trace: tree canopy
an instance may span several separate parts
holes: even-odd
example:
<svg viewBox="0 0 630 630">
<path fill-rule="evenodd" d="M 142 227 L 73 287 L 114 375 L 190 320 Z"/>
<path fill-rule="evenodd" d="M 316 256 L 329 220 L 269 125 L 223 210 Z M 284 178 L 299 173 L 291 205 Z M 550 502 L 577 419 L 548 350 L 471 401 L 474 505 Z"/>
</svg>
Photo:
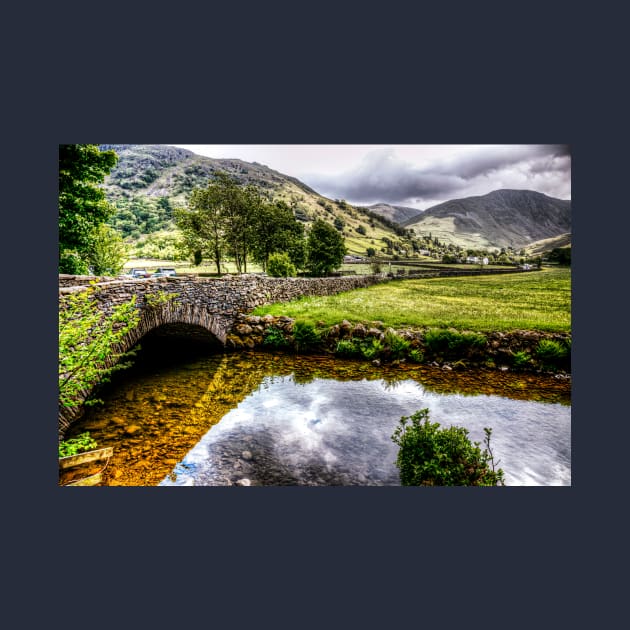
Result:
<svg viewBox="0 0 630 630">
<path fill-rule="evenodd" d="M 304 262 L 304 228 L 295 218 L 292 210 L 283 202 L 271 202 L 264 198 L 255 186 L 242 187 L 226 173 L 218 172 L 205 189 L 197 188 L 192 191 L 186 208 L 175 209 L 176 224 L 183 236 L 185 247 L 198 265 L 205 256 L 211 258 L 216 265 L 217 273 L 221 274 L 221 263 L 226 255 L 233 258 L 239 271 L 247 271 L 247 261 L 250 256 L 266 269 L 270 254 L 283 251 L 287 252 L 293 264 L 300 268 Z"/>
<path fill-rule="evenodd" d="M 74 259 L 74 266 L 87 266 L 88 256 L 97 229 L 113 215 L 115 209 L 105 200 L 105 192 L 97 185 L 104 181 L 105 177 L 116 164 L 118 159 L 115 151 L 100 151 L 97 144 L 75 144 L 71 145 L 59 145 L 59 182 L 58 201 L 59 223 L 59 250 L 60 272 L 73 272 L 77 269 L 67 269 L 69 260 Z"/>
<path fill-rule="evenodd" d="M 346 249 L 343 237 L 335 228 L 318 218 L 312 225 L 308 237 L 306 247 L 307 259 L 306 263 L 307 269 L 312 275 L 319 276 L 324 276 L 331 272 L 342 264 Z"/>
</svg>

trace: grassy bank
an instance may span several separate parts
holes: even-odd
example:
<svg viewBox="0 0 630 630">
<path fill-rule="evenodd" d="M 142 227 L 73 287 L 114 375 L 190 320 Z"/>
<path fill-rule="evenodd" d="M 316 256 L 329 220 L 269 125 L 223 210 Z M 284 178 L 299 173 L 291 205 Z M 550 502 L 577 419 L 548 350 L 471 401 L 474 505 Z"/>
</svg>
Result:
<svg viewBox="0 0 630 630">
<path fill-rule="evenodd" d="M 352 322 L 381 321 L 387 326 L 396 327 L 451 327 L 478 331 L 535 330 L 553 332 L 571 332 L 571 272 L 569 268 L 549 268 L 538 272 L 509 274 L 493 276 L 442 278 L 395 281 L 364 289 L 360 289 L 332 296 L 303 298 L 286 304 L 277 304 L 256 308 L 254 315 L 284 315 L 312 323 L 322 321 L 329 326 L 346 319 Z"/>
</svg>

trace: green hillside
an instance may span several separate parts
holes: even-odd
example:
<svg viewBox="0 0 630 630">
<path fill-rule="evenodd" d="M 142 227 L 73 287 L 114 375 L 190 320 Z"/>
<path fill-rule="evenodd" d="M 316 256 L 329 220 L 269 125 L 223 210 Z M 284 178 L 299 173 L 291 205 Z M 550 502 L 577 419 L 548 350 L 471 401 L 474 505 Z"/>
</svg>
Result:
<svg viewBox="0 0 630 630">
<path fill-rule="evenodd" d="M 354 207 L 342 200 L 334 200 L 324 197 L 298 180 L 257 163 L 250 163 L 235 159 L 214 159 L 198 155 L 186 150 L 164 145 L 100 145 L 102 149 L 114 149 L 120 160 L 104 183 L 107 199 L 116 207 L 117 212 L 111 223 L 131 243 L 143 242 L 149 234 L 161 239 L 167 234 L 174 234 L 173 208 L 185 206 L 190 192 L 197 187 L 205 188 L 216 172 L 225 171 L 241 185 L 255 184 L 270 200 L 282 200 L 291 207 L 297 219 L 304 222 L 307 230 L 310 223 L 319 218 L 337 227 L 344 237 L 349 254 L 365 256 L 369 247 L 382 255 L 404 255 L 413 253 L 412 243 L 403 228 L 365 209 Z"/>
</svg>

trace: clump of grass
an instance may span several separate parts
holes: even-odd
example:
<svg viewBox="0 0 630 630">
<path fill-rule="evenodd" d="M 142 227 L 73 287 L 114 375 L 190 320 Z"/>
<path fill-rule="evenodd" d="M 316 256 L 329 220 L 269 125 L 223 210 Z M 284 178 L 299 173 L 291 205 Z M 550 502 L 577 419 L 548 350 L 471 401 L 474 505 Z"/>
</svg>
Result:
<svg viewBox="0 0 630 630">
<path fill-rule="evenodd" d="M 424 355 L 422 351 L 418 349 L 411 349 L 408 354 L 408 356 L 409 360 L 415 363 L 423 363 L 424 361 Z"/>
<path fill-rule="evenodd" d="M 89 432 L 84 432 L 73 438 L 59 442 L 58 447 L 58 453 L 60 458 L 75 455 L 81 452 L 88 451 L 97 448 L 97 442 L 90 436 Z"/>
<path fill-rule="evenodd" d="M 568 347 L 557 341 L 550 339 L 541 339 L 538 344 L 535 351 L 536 358 L 547 368 L 558 368 L 564 366 L 569 354 Z"/>
<path fill-rule="evenodd" d="M 378 357 L 382 353 L 384 349 L 384 345 L 380 340 L 376 338 L 372 338 L 371 340 L 362 342 L 360 347 L 363 357 L 369 360 Z"/>
<path fill-rule="evenodd" d="M 352 357 L 360 355 L 360 347 L 356 344 L 354 340 L 350 339 L 344 339 L 337 342 L 335 353 L 341 356 Z"/>
<path fill-rule="evenodd" d="M 270 346 L 274 348 L 281 348 L 289 346 L 289 342 L 286 337 L 283 331 L 279 328 L 275 326 L 272 326 L 265 330 L 264 336 L 263 345 Z"/>
<path fill-rule="evenodd" d="M 410 342 L 404 339 L 393 330 L 390 328 L 386 330 L 384 337 L 384 343 L 386 348 L 388 348 L 392 358 L 397 359 L 403 358 L 406 354 L 410 346 Z"/>
<path fill-rule="evenodd" d="M 320 335 L 316 330 L 313 324 L 303 321 L 295 321 L 293 327 L 293 338 L 296 351 L 299 352 L 304 349 L 311 348 L 319 344 L 321 339 Z"/>
<path fill-rule="evenodd" d="M 424 339 L 425 346 L 431 353 L 446 357 L 456 357 L 468 353 L 481 350 L 486 347 L 486 338 L 483 334 L 472 332 L 466 332 L 462 333 L 454 330 L 434 329 L 430 329 L 425 332 Z"/>
<path fill-rule="evenodd" d="M 531 360 L 531 356 L 527 352 L 523 351 L 518 351 L 512 354 L 512 363 L 515 368 L 522 368 L 529 364 Z"/>
</svg>

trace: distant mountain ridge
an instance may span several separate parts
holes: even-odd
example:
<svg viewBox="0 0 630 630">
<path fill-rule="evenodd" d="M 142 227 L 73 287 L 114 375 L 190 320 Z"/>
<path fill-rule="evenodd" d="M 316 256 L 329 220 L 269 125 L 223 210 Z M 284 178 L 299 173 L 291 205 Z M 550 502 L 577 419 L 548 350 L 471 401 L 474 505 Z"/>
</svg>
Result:
<svg viewBox="0 0 630 630">
<path fill-rule="evenodd" d="M 243 184 L 255 184 L 263 188 L 271 189 L 288 180 L 298 188 L 312 194 L 318 194 L 295 178 L 284 175 L 256 162 L 250 163 L 237 159 L 216 159 L 196 154 L 191 151 L 166 145 L 103 144 L 99 146 L 103 150 L 112 149 L 119 155 L 119 162 L 105 182 L 105 188 L 110 197 L 115 198 L 128 196 L 124 191 L 140 191 L 147 196 L 166 196 L 183 202 L 187 193 L 197 186 L 205 187 L 210 179 L 218 170 L 226 172 Z"/>
<path fill-rule="evenodd" d="M 196 187 L 205 187 L 217 171 L 225 171 L 241 184 L 254 184 L 270 198 L 282 200 L 292 207 L 296 218 L 307 223 L 320 219 L 340 226 L 350 253 L 364 255 L 369 247 L 379 251 L 387 243 L 395 252 L 411 248 L 402 227 L 413 230 L 420 237 L 430 235 L 445 243 L 473 249 L 512 247 L 520 249 L 539 241 L 543 248 L 560 237 L 563 243 L 570 242 L 571 224 L 571 201 L 557 199 L 534 191 L 501 189 L 484 195 L 451 200 L 434 206 L 422 212 L 413 208 L 382 203 L 366 207 L 353 206 L 342 200 L 330 200 L 294 177 L 285 175 L 262 164 L 234 159 L 216 159 L 198 155 L 191 151 L 167 145 L 100 144 L 101 149 L 113 149 L 119 155 L 119 162 L 103 184 L 107 198 L 119 209 L 114 225 L 125 235 L 136 238 L 167 226 L 172 230 L 172 208 L 185 205 L 188 194 Z"/>
<path fill-rule="evenodd" d="M 414 230 L 418 235 L 430 233 L 441 240 L 464 247 L 491 247 L 495 248 L 510 247 L 520 249 L 534 242 L 553 238 L 571 233 L 571 201 L 554 198 L 538 192 L 526 190 L 499 189 L 484 195 L 452 200 L 435 205 L 420 214 L 403 222 L 403 226 Z"/>
</svg>

